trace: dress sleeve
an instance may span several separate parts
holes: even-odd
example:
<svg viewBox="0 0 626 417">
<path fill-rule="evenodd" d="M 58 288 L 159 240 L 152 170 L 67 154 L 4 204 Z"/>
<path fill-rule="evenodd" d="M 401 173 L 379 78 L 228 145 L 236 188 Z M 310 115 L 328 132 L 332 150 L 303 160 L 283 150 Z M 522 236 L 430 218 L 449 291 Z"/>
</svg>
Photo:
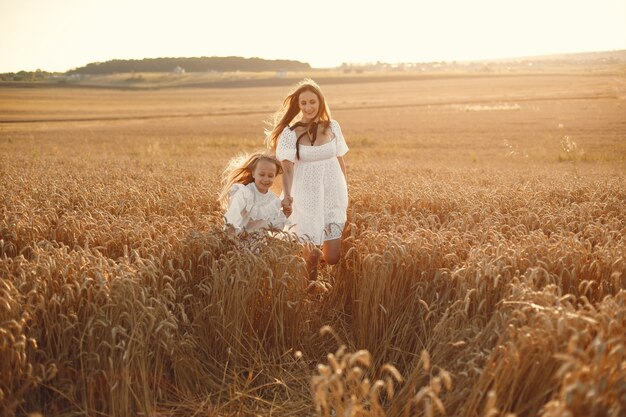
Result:
<svg viewBox="0 0 626 417">
<path fill-rule="evenodd" d="M 280 135 L 278 141 L 276 151 L 276 157 L 279 161 L 288 160 L 294 163 L 296 162 L 296 144 L 291 130 L 287 126 Z"/>
<path fill-rule="evenodd" d="M 226 224 L 230 224 L 235 228 L 237 232 L 241 231 L 245 226 L 245 223 L 249 209 L 249 202 L 248 189 L 241 184 L 234 184 L 230 192 L 230 204 L 228 209 L 224 215 Z"/>
<path fill-rule="evenodd" d="M 331 123 L 331 127 L 336 139 L 337 143 L 337 157 L 341 157 L 347 153 L 349 149 L 343 136 L 340 126 L 338 122 L 332 119 Z"/>
<path fill-rule="evenodd" d="M 273 202 L 274 211 L 274 215 L 272 217 L 269 222 L 272 226 L 279 229 L 283 229 L 287 222 L 287 218 L 283 212 L 281 208 L 281 200 L 277 197 Z"/>
</svg>

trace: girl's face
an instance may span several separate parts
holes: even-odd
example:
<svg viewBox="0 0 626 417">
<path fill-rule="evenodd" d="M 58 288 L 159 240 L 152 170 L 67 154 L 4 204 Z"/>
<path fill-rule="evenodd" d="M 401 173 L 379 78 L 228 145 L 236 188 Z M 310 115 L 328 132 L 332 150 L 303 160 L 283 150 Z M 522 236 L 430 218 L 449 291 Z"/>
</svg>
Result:
<svg viewBox="0 0 626 417">
<path fill-rule="evenodd" d="M 257 163 L 255 168 L 252 173 L 256 187 L 262 193 L 267 193 L 269 189 L 272 185 L 276 176 L 277 172 L 277 168 L 275 164 L 269 161 L 265 160 L 259 160 Z"/>
<path fill-rule="evenodd" d="M 298 99 L 299 101 L 299 108 L 302 113 L 302 122 L 309 122 L 316 118 L 318 114 L 320 105 L 319 100 L 316 94 L 311 91 L 305 91 L 300 94 Z"/>
</svg>

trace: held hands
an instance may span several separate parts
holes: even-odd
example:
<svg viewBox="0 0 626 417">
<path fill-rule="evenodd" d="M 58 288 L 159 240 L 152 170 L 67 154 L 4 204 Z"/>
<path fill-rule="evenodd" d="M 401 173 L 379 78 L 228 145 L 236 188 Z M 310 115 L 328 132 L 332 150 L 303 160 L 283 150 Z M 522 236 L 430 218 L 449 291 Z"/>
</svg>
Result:
<svg viewBox="0 0 626 417">
<path fill-rule="evenodd" d="M 292 212 L 292 207 L 293 199 L 291 196 L 287 196 L 285 197 L 284 197 L 281 203 L 282 208 L 284 213 L 286 217 L 290 216 Z"/>
</svg>

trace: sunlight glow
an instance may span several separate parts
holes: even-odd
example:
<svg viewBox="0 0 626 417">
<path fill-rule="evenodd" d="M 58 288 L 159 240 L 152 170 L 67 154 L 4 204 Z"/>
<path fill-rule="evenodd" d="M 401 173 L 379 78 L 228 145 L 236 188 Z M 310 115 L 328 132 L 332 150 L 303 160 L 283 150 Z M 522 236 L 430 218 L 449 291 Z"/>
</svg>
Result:
<svg viewBox="0 0 626 417">
<path fill-rule="evenodd" d="M 333 67 L 345 62 L 422 62 L 426 61 L 488 59 L 560 53 L 626 49 L 626 0 L 575 1 L 555 0 L 529 0 L 524 2 L 505 0 L 445 0 L 434 2 L 392 0 L 373 2 L 320 0 L 313 2 L 233 0 L 228 2 L 183 0 L 172 2 L 137 0 L 129 2 L 118 0 L 25 0 L 19 2 L 0 0 L 0 72 L 41 69 L 52 71 L 63 71 L 92 62 L 114 59 L 207 56 L 237 56 L 273 59 L 294 59 L 308 62 L 314 67 Z"/>
</svg>

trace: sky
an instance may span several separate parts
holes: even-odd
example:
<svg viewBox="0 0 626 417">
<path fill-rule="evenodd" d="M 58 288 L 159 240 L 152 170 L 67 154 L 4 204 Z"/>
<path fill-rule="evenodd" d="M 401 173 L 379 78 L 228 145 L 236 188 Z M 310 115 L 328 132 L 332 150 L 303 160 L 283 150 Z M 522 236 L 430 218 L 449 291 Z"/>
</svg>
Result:
<svg viewBox="0 0 626 417">
<path fill-rule="evenodd" d="M 27 70 L 65 71 L 91 63 L 117 59 L 135 59 L 167 57 L 224 56 L 258 57 L 268 59 L 291 59 L 307 62 L 316 68 L 339 66 L 343 63 L 457 61 L 506 58 L 562 53 L 617 50 L 626 49 L 626 0 L 336 0 L 105 0 L 0 0 L 0 73 Z"/>
</svg>

